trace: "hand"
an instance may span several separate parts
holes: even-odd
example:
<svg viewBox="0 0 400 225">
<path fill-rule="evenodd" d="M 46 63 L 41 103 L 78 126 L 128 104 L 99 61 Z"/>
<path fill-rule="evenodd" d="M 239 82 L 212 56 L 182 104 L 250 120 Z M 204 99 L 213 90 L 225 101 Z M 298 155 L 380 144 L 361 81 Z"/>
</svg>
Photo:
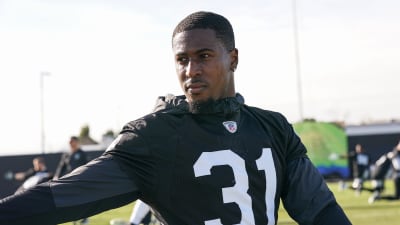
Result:
<svg viewBox="0 0 400 225">
<path fill-rule="evenodd" d="M 8 171 L 4 173 L 4 179 L 7 180 L 13 180 L 14 178 L 14 173 L 12 171 Z"/>
</svg>

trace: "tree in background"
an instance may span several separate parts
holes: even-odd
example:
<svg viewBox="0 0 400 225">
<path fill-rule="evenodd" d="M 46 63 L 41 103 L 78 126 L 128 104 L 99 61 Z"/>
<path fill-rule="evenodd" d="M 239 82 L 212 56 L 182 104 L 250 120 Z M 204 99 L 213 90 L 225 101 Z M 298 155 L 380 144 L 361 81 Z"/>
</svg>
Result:
<svg viewBox="0 0 400 225">
<path fill-rule="evenodd" d="M 79 134 L 80 142 L 83 145 L 90 145 L 99 144 L 94 139 L 90 137 L 90 129 L 88 125 L 85 125 L 81 127 L 80 136 Z"/>
</svg>

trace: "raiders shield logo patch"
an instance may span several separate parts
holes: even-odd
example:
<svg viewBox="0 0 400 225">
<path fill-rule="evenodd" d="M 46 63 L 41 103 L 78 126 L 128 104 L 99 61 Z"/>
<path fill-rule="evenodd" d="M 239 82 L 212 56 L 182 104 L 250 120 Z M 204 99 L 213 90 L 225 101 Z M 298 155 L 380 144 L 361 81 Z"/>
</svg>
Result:
<svg viewBox="0 0 400 225">
<path fill-rule="evenodd" d="M 225 121 L 224 123 L 223 121 L 223 126 L 231 133 L 235 133 L 237 130 L 237 123 L 234 121 Z"/>
</svg>

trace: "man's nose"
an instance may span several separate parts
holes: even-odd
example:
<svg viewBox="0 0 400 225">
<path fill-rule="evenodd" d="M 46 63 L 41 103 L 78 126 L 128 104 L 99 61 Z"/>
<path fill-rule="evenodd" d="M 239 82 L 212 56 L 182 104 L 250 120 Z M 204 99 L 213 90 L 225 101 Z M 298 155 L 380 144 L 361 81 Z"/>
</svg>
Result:
<svg viewBox="0 0 400 225">
<path fill-rule="evenodd" d="M 197 61 L 192 59 L 190 60 L 189 61 L 187 65 L 186 71 L 186 75 L 187 77 L 191 77 L 198 76 L 200 73 L 201 75 L 201 66 L 199 62 L 195 62 Z"/>
</svg>

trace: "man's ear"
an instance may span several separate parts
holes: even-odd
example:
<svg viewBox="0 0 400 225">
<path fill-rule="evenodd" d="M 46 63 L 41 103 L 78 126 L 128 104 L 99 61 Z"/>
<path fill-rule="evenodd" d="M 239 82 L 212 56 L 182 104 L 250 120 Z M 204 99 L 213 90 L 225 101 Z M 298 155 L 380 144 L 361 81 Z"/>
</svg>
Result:
<svg viewBox="0 0 400 225">
<path fill-rule="evenodd" d="M 231 61 L 230 69 L 233 73 L 236 69 L 238 64 L 238 49 L 237 48 L 233 49 L 230 53 Z"/>
</svg>

